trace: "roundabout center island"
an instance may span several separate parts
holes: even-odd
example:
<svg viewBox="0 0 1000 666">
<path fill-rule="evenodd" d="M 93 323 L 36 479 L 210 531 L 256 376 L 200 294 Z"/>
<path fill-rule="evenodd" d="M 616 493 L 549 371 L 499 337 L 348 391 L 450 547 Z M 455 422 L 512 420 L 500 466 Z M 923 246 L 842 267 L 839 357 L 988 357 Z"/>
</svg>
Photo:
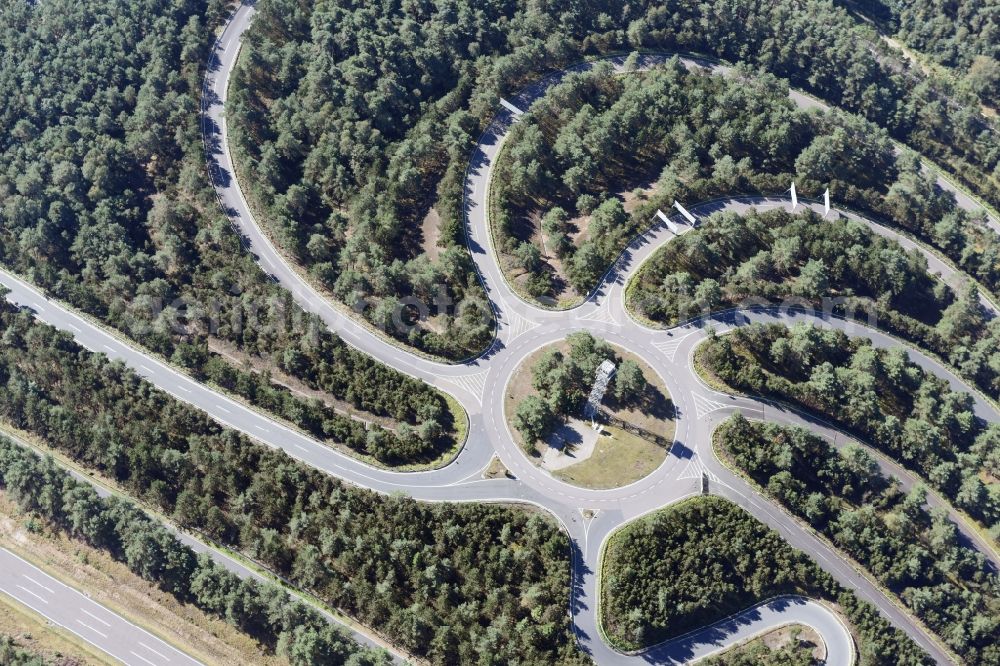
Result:
<svg viewBox="0 0 1000 666">
<path fill-rule="evenodd" d="M 504 414 L 511 436 L 532 463 L 544 469 L 561 481 L 587 489 L 610 489 L 628 485 L 648 475 L 664 462 L 674 439 L 674 406 L 663 379 L 637 355 L 585 332 L 578 332 L 536 350 L 524 359 L 512 374 L 504 392 Z"/>
</svg>

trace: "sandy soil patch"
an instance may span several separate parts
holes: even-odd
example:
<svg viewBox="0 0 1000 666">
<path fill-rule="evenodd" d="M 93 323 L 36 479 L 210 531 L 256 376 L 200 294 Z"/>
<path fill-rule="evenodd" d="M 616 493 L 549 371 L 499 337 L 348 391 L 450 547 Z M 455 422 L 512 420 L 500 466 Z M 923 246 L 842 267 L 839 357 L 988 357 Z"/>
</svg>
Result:
<svg viewBox="0 0 1000 666">
<path fill-rule="evenodd" d="M 438 244 L 440 236 L 440 217 L 437 211 L 432 207 L 423 219 L 421 225 L 421 249 L 432 261 L 436 261 L 439 256 L 442 249 Z"/>
</svg>

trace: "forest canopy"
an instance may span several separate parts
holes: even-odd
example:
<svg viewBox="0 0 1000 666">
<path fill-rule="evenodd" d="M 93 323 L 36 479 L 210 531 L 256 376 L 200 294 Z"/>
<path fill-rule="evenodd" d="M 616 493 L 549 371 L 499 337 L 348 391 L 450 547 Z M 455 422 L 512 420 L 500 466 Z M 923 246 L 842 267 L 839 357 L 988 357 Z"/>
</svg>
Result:
<svg viewBox="0 0 1000 666">
<path fill-rule="evenodd" d="M 716 446 L 775 499 L 861 563 L 969 664 L 994 664 L 1000 662 L 1000 648 L 995 640 L 1000 627 L 1000 578 L 982 553 L 965 544 L 945 511 L 928 511 L 925 507 L 927 489 L 919 486 L 904 494 L 896 480 L 883 476 L 874 457 L 855 444 L 838 451 L 824 439 L 804 429 L 750 421 L 736 415 L 716 431 Z"/>
<path fill-rule="evenodd" d="M 441 393 L 348 347 L 316 317 L 305 313 L 256 266 L 227 221 L 208 182 L 198 114 L 203 68 L 214 28 L 224 16 L 224 4 L 216 0 L 181 0 L 172 3 L 95 1 L 83 4 L 61 0 L 32 3 L 17 1 L 0 4 L 0 127 L 11 128 L 0 135 L 0 262 L 51 294 L 117 328 L 175 364 L 289 420 L 318 437 L 330 439 L 387 464 L 425 461 L 454 444 L 455 417 Z M 266 372 L 283 373 L 312 391 L 403 427 L 404 436 L 379 435 L 378 441 L 361 441 L 356 424 L 271 382 Z"/>
<path fill-rule="evenodd" d="M 952 390 L 947 381 L 923 369 L 909 358 L 905 347 L 877 348 L 866 338 L 849 337 L 840 331 L 824 329 L 805 323 L 791 326 L 751 324 L 705 342 L 696 354 L 710 372 L 737 390 L 772 397 L 803 407 L 847 428 L 850 432 L 914 471 L 958 507 L 989 528 L 993 539 L 1000 540 L 1000 425 L 988 424 L 974 414 L 972 395 Z"/>
<path fill-rule="evenodd" d="M 65 469 L 4 437 L 0 437 L 0 487 L 9 493 L 21 509 L 40 516 L 60 530 L 95 547 L 106 551 L 140 577 L 157 585 L 183 603 L 191 603 L 207 613 L 217 615 L 258 641 L 263 648 L 285 657 L 294 666 L 312 666 L 319 663 L 337 663 L 355 666 L 387 666 L 392 660 L 380 650 L 362 648 L 316 610 L 273 584 L 251 578 L 241 579 L 205 554 L 198 555 L 165 527 L 148 516 L 135 504 L 115 496 L 102 499 L 91 485 L 75 478 Z M 0 639 L 0 664 L 29 666 L 38 662 L 19 661 L 8 653 L 13 647 Z"/>
<path fill-rule="evenodd" d="M 481 299 L 468 262 L 453 262 L 461 253 L 463 180 L 470 146 L 496 107 L 499 98 L 550 70 L 591 55 L 642 48 L 699 52 L 766 70 L 886 129 L 890 135 L 935 158 L 984 195 L 1000 202 L 996 173 L 1000 150 L 989 124 L 966 99 L 940 96 L 936 86 L 883 46 L 876 32 L 828 1 L 760 3 L 751 1 L 566 3 L 488 2 L 464 7 L 449 0 L 361 5 L 339 1 L 274 0 L 263 4 L 249 32 L 234 80 L 229 109 L 237 160 L 255 204 L 283 245 L 309 267 L 313 277 L 348 305 L 364 300 L 367 315 L 377 324 L 401 297 L 425 298 L 428 284 L 445 284 L 451 300 Z M 409 342 L 427 351 L 453 357 L 466 354 L 486 339 L 487 315 L 477 307 L 459 319 L 436 312 L 407 336 Z M 591 248 L 579 259 L 578 285 L 590 282 L 602 248 Z"/>
<path fill-rule="evenodd" d="M 710 75 L 674 60 L 645 71 L 615 72 L 607 62 L 566 76 L 541 97 L 511 130 L 497 164 L 490 204 L 497 245 L 508 280 L 523 294 L 556 305 L 589 292 L 632 237 L 656 221 L 656 210 L 671 210 L 674 199 L 690 204 L 738 194 L 767 195 L 785 191 L 794 180 L 801 195 L 819 196 L 828 188 L 837 206 L 846 205 L 914 235 L 938 249 L 992 290 L 1000 286 L 1000 242 L 979 216 L 961 209 L 952 195 L 940 189 L 912 152 L 897 149 L 882 130 L 854 115 L 835 110 L 825 112 L 797 108 L 785 83 L 739 66 L 728 75 Z"/>
<path fill-rule="evenodd" d="M 634 521 L 612 535 L 607 546 L 601 592 L 604 628 L 614 641 L 626 649 L 643 648 L 723 618 L 776 595 L 801 594 L 837 603 L 860 636 L 862 663 L 874 665 L 925 664 L 933 663 L 907 636 L 888 623 L 876 609 L 839 584 L 805 555 L 789 546 L 779 534 L 721 496 L 697 497 Z"/>
<path fill-rule="evenodd" d="M 130 494 L 152 505 L 179 524 L 261 563 L 298 588 L 312 592 L 324 602 L 379 630 L 409 652 L 443 664 L 575 664 L 581 662 L 569 627 L 570 550 L 567 535 L 543 514 L 496 504 L 422 504 L 399 494 L 388 497 L 352 486 L 215 422 L 204 413 L 157 389 L 121 364 L 80 348 L 70 337 L 7 305 L 0 310 L 0 419 L 40 438 L 81 465 L 109 476 Z"/>
<path fill-rule="evenodd" d="M 960 374 L 991 395 L 1000 392 L 1000 324 L 982 305 L 977 287 L 963 284 L 958 291 L 929 273 L 926 257 L 915 249 L 907 251 L 897 241 L 883 237 L 863 223 L 849 219 L 825 219 L 810 211 L 794 214 L 778 210 L 759 213 L 752 210 L 743 215 L 732 212 L 713 214 L 692 230 L 664 244 L 642 266 L 627 291 L 628 305 L 639 316 L 666 326 L 722 309 L 760 304 L 807 306 L 841 315 L 856 317 L 930 350 L 950 362 Z"/>
</svg>

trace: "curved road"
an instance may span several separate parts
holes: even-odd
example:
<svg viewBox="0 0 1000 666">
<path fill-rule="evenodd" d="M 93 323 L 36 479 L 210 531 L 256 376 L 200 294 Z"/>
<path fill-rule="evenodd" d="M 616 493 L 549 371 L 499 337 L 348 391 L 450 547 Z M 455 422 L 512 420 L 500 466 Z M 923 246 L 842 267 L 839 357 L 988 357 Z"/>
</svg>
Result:
<svg viewBox="0 0 1000 666">
<path fill-rule="evenodd" d="M 587 302 L 569 312 L 546 311 L 523 302 L 507 285 L 497 263 L 486 217 L 486 194 L 495 158 L 516 113 L 504 106 L 474 149 L 466 179 L 469 248 L 498 319 L 497 339 L 485 354 L 464 364 L 442 364 L 406 351 L 376 334 L 322 297 L 290 264 L 265 236 L 240 191 L 229 150 L 224 108 L 229 77 L 238 55 L 240 39 L 254 13 L 251 5 L 238 7 L 218 40 L 205 82 L 203 121 L 210 172 L 222 205 L 264 269 L 289 291 L 302 308 L 318 315 L 347 342 L 387 364 L 453 394 L 471 416 L 468 443 L 450 465 L 434 471 L 404 472 L 377 469 L 345 455 L 199 383 L 59 303 L 50 300 L 16 276 L 0 270 L 0 282 L 12 290 L 7 299 L 31 307 L 41 320 L 72 333 L 80 344 L 126 362 L 156 386 L 201 409 L 221 423 L 349 482 L 384 493 L 403 491 L 417 499 L 429 501 L 507 501 L 532 503 L 549 511 L 565 526 L 573 547 L 572 619 L 580 645 L 599 664 L 635 662 L 675 663 L 695 659 L 769 627 L 796 621 L 811 625 L 823 634 L 830 664 L 849 664 L 854 658 L 854 645 L 838 619 L 820 603 L 788 600 L 746 610 L 737 617 L 634 655 L 624 655 L 605 644 L 598 626 L 598 573 L 603 544 L 618 527 L 637 517 L 699 492 L 705 475 L 711 492 L 728 498 L 781 533 L 790 544 L 812 556 L 820 566 L 871 603 L 942 664 L 952 657 L 873 583 L 853 568 L 837 551 L 757 493 L 747 483 L 720 464 L 711 452 L 711 433 L 720 421 L 738 411 L 752 418 L 762 412 L 761 401 L 719 393 L 705 386 L 691 368 L 689 357 L 710 326 L 723 331 L 755 321 L 807 321 L 868 337 L 878 346 L 899 346 L 898 340 L 858 324 L 808 313 L 769 309 L 725 313 L 663 331 L 649 330 L 630 319 L 622 301 L 627 279 L 657 247 L 674 236 L 662 225 L 652 228 L 628 247 Z M 665 462 L 650 475 L 626 487 L 600 491 L 583 489 L 561 482 L 528 461 L 507 434 L 500 396 L 512 371 L 532 351 L 575 330 L 587 330 L 641 355 L 664 379 L 677 409 L 677 438 Z M 975 397 L 977 415 L 991 422 L 1000 421 L 997 411 L 940 363 L 920 352 L 910 351 L 915 362 Z M 696 216 L 719 210 L 763 209 L 791 205 L 782 198 L 739 198 L 690 208 Z M 768 420 L 801 424 L 826 434 L 832 431 L 800 414 L 767 406 Z M 562 75 L 547 77 L 512 99 L 511 107 L 524 109 Z M 496 453 L 516 479 L 483 480 L 481 473 Z M 961 276 L 922 247 L 932 270 L 950 281 Z M 793 93 L 796 104 L 819 106 L 813 99 Z M 660 62 L 667 56 L 646 56 L 643 67 Z M 886 236 L 895 233 L 859 218 Z M 886 462 L 889 473 L 906 473 Z M 961 520 L 958 527 L 975 541 Z"/>
</svg>

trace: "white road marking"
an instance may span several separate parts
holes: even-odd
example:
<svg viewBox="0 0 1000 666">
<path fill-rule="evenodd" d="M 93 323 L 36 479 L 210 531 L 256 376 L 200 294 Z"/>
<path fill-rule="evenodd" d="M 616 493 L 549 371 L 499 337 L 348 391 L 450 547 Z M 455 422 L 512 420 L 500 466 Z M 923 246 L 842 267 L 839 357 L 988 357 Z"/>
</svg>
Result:
<svg viewBox="0 0 1000 666">
<path fill-rule="evenodd" d="M 671 363 L 673 362 L 678 349 L 682 343 L 684 338 L 673 338 L 662 342 L 654 342 L 653 346 L 667 357 Z"/>
<path fill-rule="evenodd" d="M 697 393 L 692 393 L 695 404 L 697 418 L 701 419 L 702 418 L 709 413 L 726 407 L 726 404 L 716 401 L 710 399 Z"/>
<path fill-rule="evenodd" d="M 144 643 L 140 641 L 139 645 L 149 651 L 167 661 L 170 661 L 170 658 L 166 656 Z"/>
<path fill-rule="evenodd" d="M 134 656 L 151 665 L 152 666 L 157 666 L 156 664 L 145 657 L 131 650 L 128 652 Z"/>
<path fill-rule="evenodd" d="M 231 411 L 224 407 L 220 405 L 216 405 L 216 408 L 223 412 L 227 414 L 231 414 Z"/>
<path fill-rule="evenodd" d="M 35 597 L 44 603 L 48 605 L 49 601 L 43 597 L 31 590 L 20 585 L 17 585 L 18 588 L 27 593 Z"/>
<path fill-rule="evenodd" d="M 55 594 L 55 591 L 38 581 L 31 577 L 26 574 L 23 574 L 26 579 L 45 590 L 52 594 Z"/>
<path fill-rule="evenodd" d="M 111 624 L 85 609 L 81 609 L 82 612 L 106 626 L 110 628 Z"/>
<path fill-rule="evenodd" d="M 76 326 L 72 324 L 67 324 L 68 329 L 69 328 L 76 333 L 82 333 L 81 329 Z"/>
<path fill-rule="evenodd" d="M 81 620 L 77 619 L 77 623 L 83 626 L 106 639 L 108 635 L 87 624 Z"/>
<path fill-rule="evenodd" d="M 110 346 L 106 344 L 102 344 L 102 347 L 106 350 L 112 352 L 116 351 Z"/>
<path fill-rule="evenodd" d="M 509 110 L 515 117 L 515 118 L 523 114 L 524 112 L 516 106 L 507 100 L 501 97 L 500 103 L 503 107 Z"/>
</svg>

